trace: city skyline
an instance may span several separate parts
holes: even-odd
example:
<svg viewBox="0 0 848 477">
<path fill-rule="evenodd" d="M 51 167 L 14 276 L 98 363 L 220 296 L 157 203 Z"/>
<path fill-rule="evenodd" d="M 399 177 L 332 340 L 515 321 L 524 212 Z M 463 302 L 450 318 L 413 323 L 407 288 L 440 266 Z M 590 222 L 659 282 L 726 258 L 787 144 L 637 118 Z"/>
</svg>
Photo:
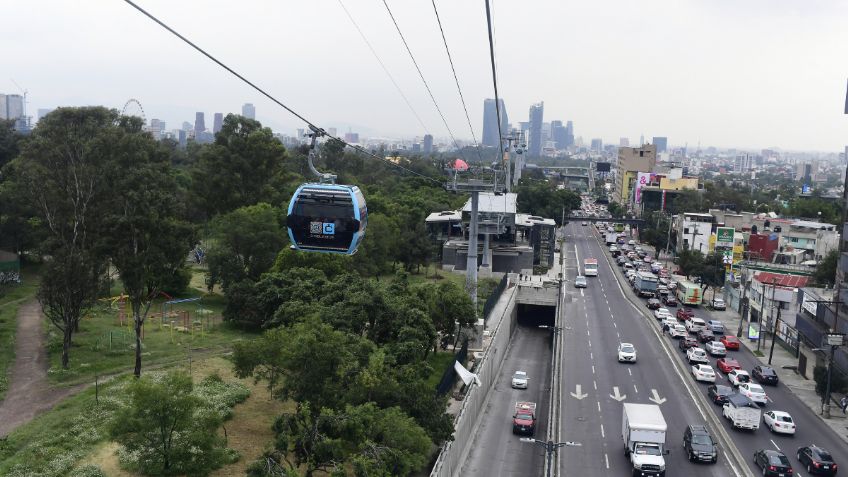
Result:
<svg viewBox="0 0 848 477">
<path fill-rule="evenodd" d="M 584 141 L 601 137 L 606 145 L 617 143 L 620 137 L 671 137 L 670 146 L 705 146 L 841 152 L 848 136 L 848 121 L 843 113 L 845 82 L 848 72 L 840 46 L 848 43 L 848 34 L 839 21 L 848 15 L 848 5 L 831 2 L 752 1 L 741 5 L 726 1 L 704 3 L 663 0 L 607 5 L 566 4 L 537 0 L 526 8 L 508 10 L 505 3 L 493 1 L 500 97 L 517 113 L 542 100 L 547 104 L 547 117 L 574 120 Z M 421 119 L 420 123 L 380 67 L 340 6 L 331 3 L 318 17 L 310 4 L 270 5 L 251 10 L 235 4 L 184 2 L 177 4 L 151 0 L 140 5 L 318 125 L 398 137 L 449 137 L 382 4 L 352 0 L 343 2 Z M 23 94 L 12 79 L 28 91 L 27 112 L 34 117 L 37 110 L 61 106 L 102 105 L 119 109 L 131 97 L 144 104 L 146 115 L 176 125 L 191 119 L 197 111 L 238 113 L 245 102 L 255 104 L 258 120 L 278 132 L 290 133 L 304 124 L 123 3 L 59 4 L 37 1 L 8 4 L 3 10 L 10 19 L 0 36 L 8 45 L 27 37 L 22 47 L 11 49 L 3 61 L 8 78 L 0 79 L 0 94 Z M 480 5 L 444 2 L 438 6 L 477 141 L 482 141 L 483 99 L 493 97 L 484 12 Z M 456 139 L 471 143 L 471 136 L 430 5 L 396 4 L 391 8 Z M 581 46 L 562 56 L 550 47 L 526 48 L 526 44 L 550 45 L 563 43 Z M 75 25 L 75 42 L 59 41 L 56 36 L 68 24 Z M 589 18 L 564 31 L 558 26 L 561 18 Z M 600 38 L 590 30 L 600 22 L 610 34 Z M 280 23 L 281 18 L 316 18 L 310 21 Z M 635 73 L 621 75 L 622 64 Z M 296 45 L 311 44 L 307 51 Z"/>
</svg>

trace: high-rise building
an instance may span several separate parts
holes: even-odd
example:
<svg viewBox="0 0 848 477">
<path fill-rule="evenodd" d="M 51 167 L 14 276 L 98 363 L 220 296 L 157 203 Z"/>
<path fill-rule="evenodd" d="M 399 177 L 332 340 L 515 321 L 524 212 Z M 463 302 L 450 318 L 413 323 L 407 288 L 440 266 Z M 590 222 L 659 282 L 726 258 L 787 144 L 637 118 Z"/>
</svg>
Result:
<svg viewBox="0 0 848 477">
<path fill-rule="evenodd" d="M 359 143 L 359 133 L 349 132 L 345 133 L 344 140 L 348 143 L 355 143 L 353 144 Z"/>
<path fill-rule="evenodd" d="M 484 110 L 482 142 L 483 146 L 498 147 L 500 142 L 498 127 L 496 103 L 494 99 L 484 99 Z M 501 130 L 503 134 L 507 134 L 508 119 L 503 99 L 499 99 L 498 104 L 500 108 L 501 122 Z"/>
<path fill-rule="evenodd" d="M 544 101 L 531 106 L 529 112 L 529 132 L 528 155 L 532 157 L 540 157 L 543 144 L 542 137 L 542 128 L 544 109 Z"/>
<path fill-rule="evenodd" d="M 593 138 L 591 141 L 590 149 L 595 152 L 602 152 L 603 150 L 603 144 L 602 139 L 598 138 Z"/>
<path fill-rule="evenodd" d="M 563 121 L 556 120 L 551 122 L 551 133 L 552 139 L 556 144 L 556 148 L 559 150 L 564 150 L 568 145 L 568 140 L 567 127 L 563 126 Z"/>
<path fill-rule="evenodd" d="M 619 148 L 618 153 L 618 158 L 616 166 L 616 179 L 613 192 L 613 199 L 620 204 L 624 205 L 628 203 L 633 194 L 636 181 L 639 172 L 648 173 L 652 172 L 656 164 L 656 148 L 654 145 L 646 144 L 638 148 L 624 147 Z"/>
<path fill-rule="evenodd" d="M 656 146 L 657 154 L 668 151 L 667 150 L 667 137 L 653 137 L 652 143 Z"/>
<path fill-rule="evenodd" d="M 202 138 L 203 134 L 206 130 L 205 124 L 204 113 L 202 112 L 197 112 L 194 127 L 195 136 L 195 140 L 199 142 Z"/>
<path fill-rule="evenodd" d="M 193 130 L 193 125 L 190 123 L 186 121 L 185 120 L 182 124 L 182 125 L 181 129 L 185 131 L 189 131 Z"/>
<path fill-rule="evenodd" d="M 0 94 L 0 120 L 4 120 L 7 119 L 7 96 L 4 94 Z"/>
<path fill-rule="evenodd" d="M 242 107 L 242 116 L 243 116 L 250 119 L 255 119 L 255 108 L 253 104 L 251 103 L 245 103 Z"/>
<path fill-rule="evenodd" d="M 429 134 L 425 134 L 423 138 L 423 153 L 428 154 L 432 153 L 433 151 L 433 136 Z"/>
<path fill-rule="evenodd" d="M 5 119 L 18 119 L 23 117 L 24 113 L 24 107 L 23 96 L 15 94 L 11 94 L 6 96 L 6 105 L 5 112 L 6 114 Z"/>
<path fill-rule="evenodd" d="M 619 146 L 622 147 L 629 147 L 629 138 L 625 137 L 621 137 Z"/>
<path fill-rule="evenodd" d="M 213 125 L 213 134 L 216 134 L 221 131 L 223 122 L 223 114 L 221 113 L 216 113 L 214 114 Z"/>
<path fill-rule="evenodd" d="M 180 148 L 185 148 L 187 145 L 187 133 L 185 129 L 180 129 L 178 132 L 178 139 Z"/>
<path fill-rule="evenodd" d="M 150 120 L 150 124 L 148 130 L 155 140 L 161 140 L 162 134 L 165 130 L 166 124 L 165 122 L 155 118 Z"/>
<path fill-rule="evenodd" d="M 734 172 L 738 173 L 742 173 L 747 172 L 751 170 L 752 160 L 753 158 L 748 154 L 740 154 L 735 156 L 734 165 Z"/>
</svg>

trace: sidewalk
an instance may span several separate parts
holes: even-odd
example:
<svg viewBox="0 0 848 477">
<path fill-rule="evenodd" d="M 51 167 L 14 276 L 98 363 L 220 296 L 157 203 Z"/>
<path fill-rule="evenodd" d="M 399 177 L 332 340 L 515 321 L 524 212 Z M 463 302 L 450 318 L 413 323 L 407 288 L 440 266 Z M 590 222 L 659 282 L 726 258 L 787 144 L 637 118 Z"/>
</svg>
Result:
<svg viewBox="0 0 848 477">
<path fill-rule="evenodd" d="M 831 406 L 831 418 L 826 419 L 821 415 L 822 399 L 815 391 L 815 380 L 807 379 L 797 373 L 798 358 L 776 343 L 771 365 L 777 373 L 782 384 L 786 386 L 794 395 L 808 407 L 824 422 L 829 426 L 842 438 L 844 442 L 848 443 L 848 419 L 835 404 Z M 726 328 L 727 334 L 736 334 L 742 317 L 734 310 L 716 311 L 703 307 L 705 311 L 715 319 L 722 321 Z M 753 353 L 757 347 L 756 341 L 747 340 L 747 329 L 743 327 L 743 335 L 739 338 L 741 345 L 751 351 L 755 358 L 764 365 L 768 365 L 768 357 L 771 344 L 771 337 L 765 338 L 761 346 L 762 357 L 758 357 Z"/>
</svg>

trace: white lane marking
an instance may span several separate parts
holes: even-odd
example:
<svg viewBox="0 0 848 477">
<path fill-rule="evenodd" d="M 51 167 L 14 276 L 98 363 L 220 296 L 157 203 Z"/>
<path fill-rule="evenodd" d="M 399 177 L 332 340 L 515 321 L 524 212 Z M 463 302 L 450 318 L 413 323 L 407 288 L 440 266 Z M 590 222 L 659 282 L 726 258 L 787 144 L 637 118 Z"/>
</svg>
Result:
<svg viewBox="0 0 848 477">
<path fill-rule="evenodd" d="M 590 332 L 587 328 L 587 336 L 590 336 Z"/>
<path fill-rule="evenodd" d="M 615 325 L 613 326 L 617 328 L 617 323 L 615 322 L 612 323 Z"/>
<path fill-rule="evenodd" d="M 628 373 L 631 377 L 632 376 L 632 372 L 630 368 L 628 368 Z"/>
<path fill-rule="evenodd" d="M 779 446 L 771 439 L 770 440 L 770 441 L 777 450 L 779 451 L 781 450 Z"/>
<path fill-rule="evenodd" d="M 595 367 L 596 366 L 592 365 L 592 370 L 593 374 L 597 374 L 595 372 Z"/>
<path fill-rule="evenodd" d="M 593 381 L 593 385 L 595 390 L 597 391 L 598 387 L 597 388 L 597 383 L 594 379 Z"/>
<path fill-rule="evenodd" d="M 608 454 L 605 453 L 605 459 L 606 469 L 608 469 L 610 468 L 609 463 Z"/>
<path fill-rule="evenodd" d="M 598 412 L 601 413 L 601 406 L 600 401 L 597 402 Z M 601 425 L 603 429 L 603 424 L 601 424 Z M 602 432 L 603 434 L 603 431 Z"/>
<path fill-rule="evenodd" d="M 601 432 L 602 438 L 605 438 L 605 433 L 604 428 L 602 423 L 601 426 Z"/>
<path fill-rule="evenodd" d="M 635 384 L 633 386 L 636 393 L 638 393 L 638 389 Z"/>
<path fill-rule="evenodd" d="M 590 360 L 593 360 L 593 354 L 590 350 Z"/>
<path fill-rule="evenodd" d="M 584 291 L 581 287 L 580 294 L 581 292 L 581 297 L 582 297 L 586 296 L 584 295 Z"/>
</svg>

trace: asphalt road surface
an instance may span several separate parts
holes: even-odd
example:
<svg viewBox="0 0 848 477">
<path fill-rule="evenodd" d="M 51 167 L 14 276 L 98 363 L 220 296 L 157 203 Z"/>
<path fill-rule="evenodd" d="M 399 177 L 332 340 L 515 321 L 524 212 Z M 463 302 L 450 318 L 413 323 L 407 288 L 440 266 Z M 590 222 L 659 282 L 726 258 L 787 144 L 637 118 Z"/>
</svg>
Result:
<svg viewBox="0 0 848 477">
<path fill-rule="evenodd" d="M 512 417 L 516 401 L 529 401 L 537 403 L 537 426 L 535 437 L 544 441 L 547 430 L 547 416 L 550 387 L 551 331 L 527 326 L 518 326 L 513 336 L 500 373 L 489 395 L 485 411 L 474 438 L 471 449 L 459 475 L 495 477 L 500 476 L 537 476 L 543 474 L 545 458 L 543 449 L 539 445 L 520 442 L 520 436 L 512 434 Z M 528 371 L 529 379 L 527 389 L 512 389 L 511 378 L 515 370 Z"/>
</svg>

